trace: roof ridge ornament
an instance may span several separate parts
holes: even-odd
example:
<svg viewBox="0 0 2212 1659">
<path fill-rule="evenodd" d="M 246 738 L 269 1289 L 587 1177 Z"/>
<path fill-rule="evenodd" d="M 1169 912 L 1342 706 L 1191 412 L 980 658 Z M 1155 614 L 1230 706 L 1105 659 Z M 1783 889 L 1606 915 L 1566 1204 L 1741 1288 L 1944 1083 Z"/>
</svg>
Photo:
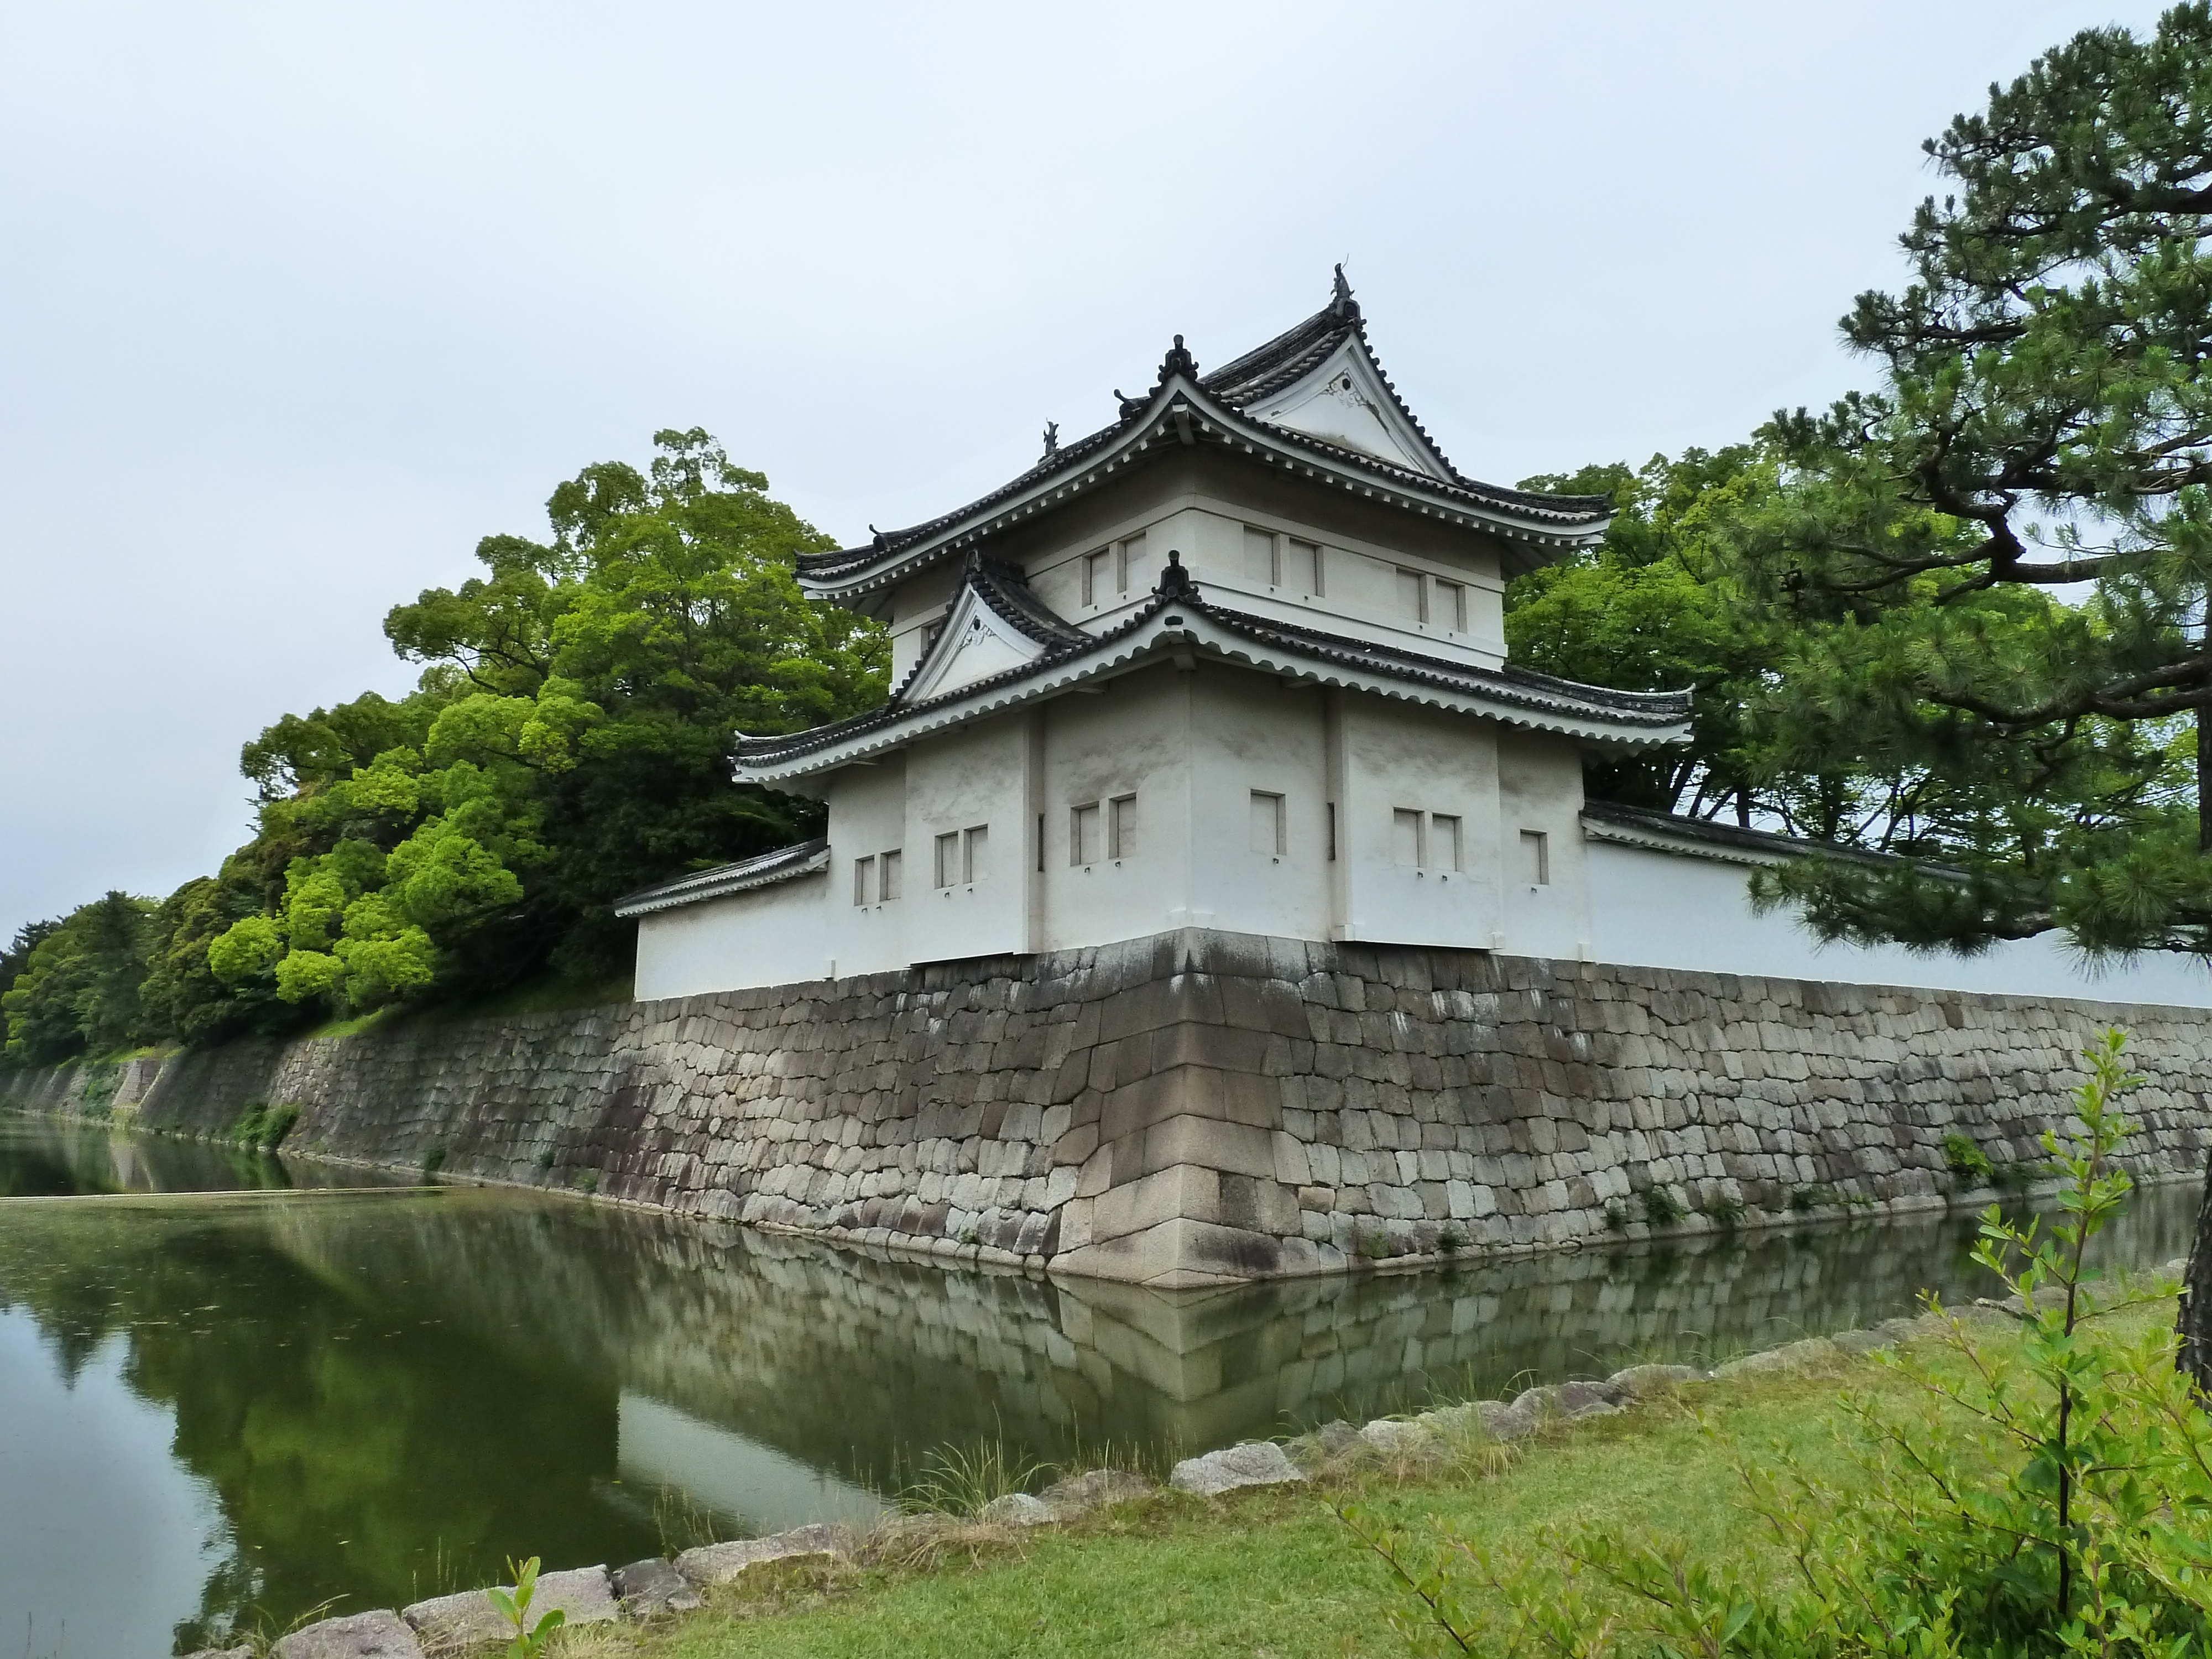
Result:
<svg viewBox="0 0 2212 1659">
<path fill-rule="evenodd" d="M 1339 320 L 1358 321 L 1361 319 L 1361 312 L 1345 273 L 1343 263 L 1334 264 L 1330 312 Z"/>
<path fill-rule="evenodd" d="M 1057 422 L 1048 422 L 1042 434 L 1042 459 L 1050 459 L 1057 453 L 1060 448 L 1059 434 L 1059 425 Z"/>
<path fill-rule="evenodd" d="M 1158 584 L 1153 591 L 1155 597 L 1165 599 L 1196 599 L 1199 596 L 1197 588 L 1188 569 L 1182 563 L 1179 550 L 1170 549 Z"/>
<path fill-rule="evenodd" d="M 1183 334 L 1177 333 L 1174 336 L 1172 346 L 1164 357 L 1156 386 L 1164 386 L 1170 378 L 1178 374 L 1195 380 L 1198 377 L 1198 366 L 1194 356 L 1185 347 Z"/>
</svg>

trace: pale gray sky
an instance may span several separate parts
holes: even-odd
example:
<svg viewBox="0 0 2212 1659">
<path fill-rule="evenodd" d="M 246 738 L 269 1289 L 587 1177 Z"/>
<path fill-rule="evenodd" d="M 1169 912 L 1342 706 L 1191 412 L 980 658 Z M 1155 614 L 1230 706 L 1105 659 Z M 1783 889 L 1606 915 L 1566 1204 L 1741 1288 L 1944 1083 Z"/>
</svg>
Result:
<svg viewBox="0 0 2212 1659">
<path fill-rule="evenodd" d="M 389 605 L 467 575 L 480 534 L 540 532 L 549 489 L 587 461 L 644 458 L 656 427 L 705 425 L 811 521 L 848 540 L 957 505 L 1029 464 L 1047 419 L 1072 438 L 1111 418 L 1110 387 L 1147 382 L 1174 331 L 1212 367 L 1317 307 L 1343 258 L 1398 385 L 1462 469 L 1490 479 L 1737 440 L 1778 405 L 1821 402 L 1866 376 L 1837 346 L 1834 323 L 1856 290 L 1897 279 L 1893 237 L 1932 184 L 1918 142 L 2075 29 L 2114 21 L 2147 30 L 2159 9 L 2106 0 L 1857 0 L 1847 4 L 1632 3 L 939 5 L 143 3 L 9 0 L 0 25 L 0 934 L 119 886 L 158 896 L 216 865 L 250 830 L 237 747 L 279 714 L 411 683 L 379 632 Z"/>
</svg>

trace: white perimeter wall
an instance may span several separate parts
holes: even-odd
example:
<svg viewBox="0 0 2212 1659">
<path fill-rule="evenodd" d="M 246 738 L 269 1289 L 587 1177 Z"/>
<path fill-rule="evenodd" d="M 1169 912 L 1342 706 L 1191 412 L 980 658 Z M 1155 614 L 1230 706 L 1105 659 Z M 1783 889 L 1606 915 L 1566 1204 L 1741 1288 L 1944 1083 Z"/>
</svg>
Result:
<svg viewBox="0 0 2212 1659">
<path fill-rule="evenodd" d="M 746 892 L 647 915 L 640 917 L 635 994 L 644 1000 L 820 979 L 829 971 L 823 929 L 824 899 L 831 878 L 817 872 Z"/>
<path fill-rule="evenodd" d="M 2212 1008 L 2212 977 L 2191 959 L 2156 952 L 2097 973 L 2082 969 L 2057 933 L 1997 945 L 1978 957 L 1915 953 L 1899 946 L 1868 947 L 1817 942 L 1784 910 L 1754 915 L 1747 896 L 1750 869 L 1741 864 L 1591 840 L 1583 848 L 1589 874 L 1592 957 L 1606 963 L 1700 969 L 1750 975 Z"/>
</svg>

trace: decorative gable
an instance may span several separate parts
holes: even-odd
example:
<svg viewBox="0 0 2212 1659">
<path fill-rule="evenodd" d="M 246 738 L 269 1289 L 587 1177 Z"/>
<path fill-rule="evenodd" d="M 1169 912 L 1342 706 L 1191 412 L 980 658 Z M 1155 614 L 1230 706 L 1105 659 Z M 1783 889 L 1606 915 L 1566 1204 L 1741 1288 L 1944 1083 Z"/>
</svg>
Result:
<svg viewBox="0 0 2212 1659">
<path fill-rule="evenodd" d="M 1449 469 L 1403 414 L 1355 333 L 1344 340 L 1319 366 L 1280 392 L 1253 403 L 1247 412 L 1263 422 L 1339 446 L 1406 470 L 1448 482 L 1454 477 Z"/>
<path fill-rule="evenodd" d="M 903 703 L 921 703 L 1036 661 L 1053 647 L 1087 643 L 1087 638 L 1044 606 L 1015 574 L 981 560 L 971 560 L 946 617 L 896 699 Z"/>
</svg>

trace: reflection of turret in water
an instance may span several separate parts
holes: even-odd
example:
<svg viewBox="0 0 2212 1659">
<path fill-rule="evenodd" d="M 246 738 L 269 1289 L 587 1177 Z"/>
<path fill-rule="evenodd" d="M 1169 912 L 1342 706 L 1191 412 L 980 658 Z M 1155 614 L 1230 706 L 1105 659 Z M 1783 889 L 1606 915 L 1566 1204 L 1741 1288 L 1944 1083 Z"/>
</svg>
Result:
<svg viewBox="0 0 2212 1659">
<path fill-rule="evenodd" d="M 1498 1395 L 1521 1379 L 1599 1374 L 1634 1358 L 1723 1355 L 1910 1311 L 1924 1287 L 1970 1299 L 1990 1287 L 1971 1261 L 1972 1218 L 1892 1219 L 1799 1233 L 1522 1257 L 1419 1274 L 1284 1280 L 1194 1293 L 953 1271 L 718 1224 L 484 1194 L 452 1204 L 364 1212 L 340 1228 L 295 1212 L 279 1227 L 302 1259 L 371 1294 L 400 1281 L 491 1342 L 560 1359 L 614 1392 L 653 1401 L 852 1483 L 880 1483 L 931 1447 L 994 1439 L 1047 1462 L 1101 1445 L 1205 1447 L 1343 1414 L 1357 1421 L 1447 1395 Z M 2190 1195 L 2161 1188 L 2144 1194 L 2111 1237 L 2112 1260 L 2159 1261 L 2186 1249 Z"/>
</svg>

